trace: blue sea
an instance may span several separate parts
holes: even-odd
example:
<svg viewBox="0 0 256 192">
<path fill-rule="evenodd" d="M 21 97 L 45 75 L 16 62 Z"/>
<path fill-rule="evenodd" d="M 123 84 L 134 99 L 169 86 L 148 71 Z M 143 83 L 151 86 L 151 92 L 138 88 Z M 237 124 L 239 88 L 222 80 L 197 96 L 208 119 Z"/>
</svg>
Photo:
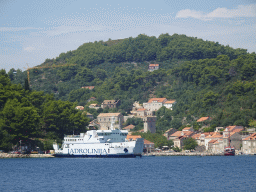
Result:
<svg viewBox="0 0 256 192">
<path fill-rule="evenodd" d="M 256 156 L 237 156 L 233 157 L 217 156 L 189 157 L 190 156 L 158 157 L 150 157 L 119 159 L 61 158 L 48 158 L 6 159 L 0 159 L 0 191 L 34 191 L 32 192 L 47 191 L 55 192 L 64 191 L 111 191 L 109 192 L 123 191 L 197 191 L 256 191 Z"/>
</svg>

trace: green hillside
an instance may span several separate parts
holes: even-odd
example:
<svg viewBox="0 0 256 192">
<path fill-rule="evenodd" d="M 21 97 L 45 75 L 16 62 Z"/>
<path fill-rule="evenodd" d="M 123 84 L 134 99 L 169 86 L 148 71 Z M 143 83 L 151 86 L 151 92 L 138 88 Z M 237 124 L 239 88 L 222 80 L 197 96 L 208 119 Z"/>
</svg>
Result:
<svg viewBox="0 0 256 192">
<path fill-rule="evenodd" d="M 60 99 L 66 101 L 77 102 L 78 105 L 87 105 L 87 100 L 91 97 L 97 97 L 96 102 L 100 103 L 105 99 L 120 99 L 122 103 L 117 110 L 125 114 L 130 112 L 134 101 L 144 102 L 153 97 L 165 97 L 168 99 L 176 99 L 177 103 L 172 112 L 164 111 L 162 116 L 158 116 L 157 131 L 163 131 L 171 126 L 177 128 L 186 123 L 195 124 L 195 120 L 202 116 L 210 116 L 214 119 L 211 122 L 212 126 L 241 125 L 248 126 L 250 120 L 254 120 L 256 116 L 255 110 L 256 106 L 255 98 L 256 90 L 255 78 L 256 66 L 256 56 L 254 52 L 250 54 L 244 49 L 234 49 L 228 46 L 221 45 L 217 42 L 204 41 L 204 40 L 177 34 L 172 35 L 166 34 L 162 34 L 158 38 L 141 35 L 135 38 L 129 38 L 121 40 L 110 40 L 106 42 L 101 41 L 92 43 L 86 43 L 82 45 L 76 50 L 61 54 L 54 59 L 46 59 L 44 63 L 38 67 L 30 70 L 30 89 L 39 91 L 42 90 L 48 93 L 53 93 L 56 99 Z M 147 71 L 149 63 L 156 63 L 160 64 L 160 70 L 149 72 Z M 81 86 L 95 86 L 94 90 L 82 89 Z M 87 110 L 96 115 L 99 111 L 93 111 L 87 108 Z M 168 123 L 161 123 L 164 117 Z M 17 83 L 17 78 L 11 77 Z"/>
</svg>

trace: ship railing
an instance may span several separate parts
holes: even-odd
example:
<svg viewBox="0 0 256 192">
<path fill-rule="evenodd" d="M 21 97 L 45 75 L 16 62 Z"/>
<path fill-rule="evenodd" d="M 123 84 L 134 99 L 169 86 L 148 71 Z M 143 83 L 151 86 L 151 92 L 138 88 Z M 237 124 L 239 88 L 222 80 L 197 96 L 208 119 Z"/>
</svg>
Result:
<svg viewBox="0 0 256 192">
<path fill-rule="evenodd" d="M 73 138 L 83 138 L 79 135 L 64 135 L 64 137 Z"/>
</svg>

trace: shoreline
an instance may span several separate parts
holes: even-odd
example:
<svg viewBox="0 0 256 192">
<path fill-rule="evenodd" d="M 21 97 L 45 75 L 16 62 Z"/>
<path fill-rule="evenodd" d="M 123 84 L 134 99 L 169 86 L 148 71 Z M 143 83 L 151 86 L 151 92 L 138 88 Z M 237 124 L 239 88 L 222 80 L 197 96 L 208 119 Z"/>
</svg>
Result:
<svg viewBox="0 0 256 192">
<path fill-rule="evenodd" d="M 0 159 L 11 158 L 54 158 L 53 154 L 14 154 L 4 153 L 0 153 Z"/>
<path fill-rule="evenodd" d="M 224 156 L 224 153 L 217 153 L 219 154 L 214 153 L 200 152 L 193 152 L 189 153 L 183 152 L 150 152 L 152 153 L 144 154 L 142 155 L 145 156 Z"/>
<path fill-rule="evenodd" d="M 142 154 L 142 157 L 159 156 L 201 156 L 199 157 L 208 156 L 224 156 L 224 154 L 222 153 L 217 153 L 219 154 L 214 153 L 200 152 L 187 153 L 183 152 L 153 152 L 146 154 Z M 52 154 L 14 154 L 4 153 L 0 153 L 0 159 L 13 158 L 54 158 L 56 157 Z M 241 156 L 237 154 L 236 154 L 236 156 Z M 252 155 L 254 154 L 249 154 Z"/>
</svg>

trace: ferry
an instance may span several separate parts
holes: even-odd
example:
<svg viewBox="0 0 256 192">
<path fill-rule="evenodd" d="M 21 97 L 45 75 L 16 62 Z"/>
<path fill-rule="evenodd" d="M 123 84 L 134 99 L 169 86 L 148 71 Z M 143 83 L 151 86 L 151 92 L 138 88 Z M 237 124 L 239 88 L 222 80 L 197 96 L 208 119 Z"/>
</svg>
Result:
<svg viewBox="0 0 256 192">
<path fill-rule="evenodd" d="M 68 135 L 64 136 L 64 140 L 60 149 L 57 143 L 53 143 L 54 155 L 56 157 L 72 157 L 88 158 L 86 157 L 93 158 L 120 158 L 142 156 L 144 142 L 144 138 L 139 138 L 135 141 L 130 141 L 126 139 L 128 132 L 127 130 L 122 130 L 113 128 L 113 121 L 111 124 L 110 130 L 91 130 L 84 133 L 80 133 L 80 135 Z"/>
</svg>

